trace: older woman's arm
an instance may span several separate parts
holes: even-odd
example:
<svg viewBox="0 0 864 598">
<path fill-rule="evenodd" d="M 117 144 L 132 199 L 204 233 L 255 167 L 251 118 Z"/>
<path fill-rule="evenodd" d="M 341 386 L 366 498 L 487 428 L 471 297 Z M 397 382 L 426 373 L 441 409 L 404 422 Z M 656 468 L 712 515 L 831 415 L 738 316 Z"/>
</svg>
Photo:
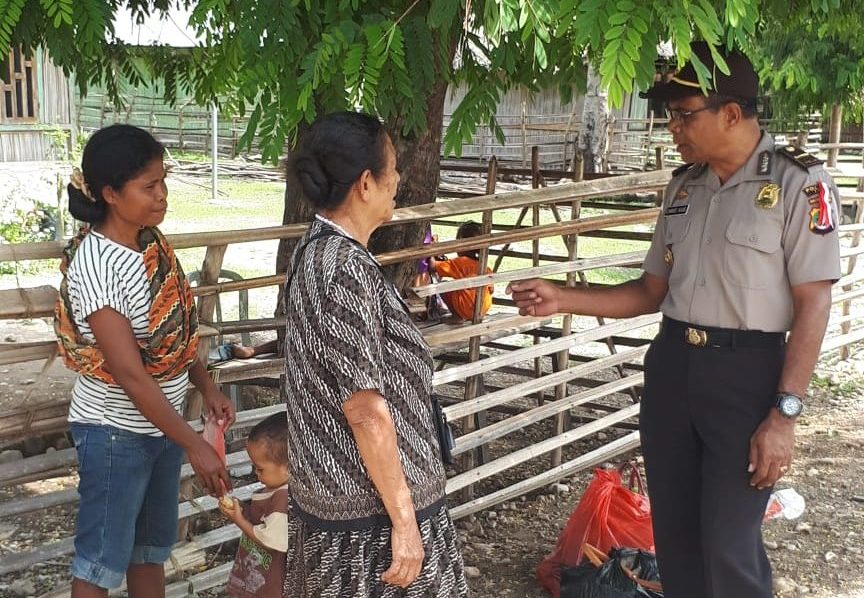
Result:
<svg viewBox="0 0 864 598">
<path fill-rule="evenodd" d="M 402 467 L 397 446 L 395 426 L 384 398 L 375 390 L 361 390 L 353 394 L 343 405 L 343 411 L 352 430 L 368 474 L 380 495 L 391 521 L 392 565 L 382 576 L 382 582 L 405 588 L 416 579 L 420 572 L 425 555 L 415 513 L 415 509 Z"/>
</svg>

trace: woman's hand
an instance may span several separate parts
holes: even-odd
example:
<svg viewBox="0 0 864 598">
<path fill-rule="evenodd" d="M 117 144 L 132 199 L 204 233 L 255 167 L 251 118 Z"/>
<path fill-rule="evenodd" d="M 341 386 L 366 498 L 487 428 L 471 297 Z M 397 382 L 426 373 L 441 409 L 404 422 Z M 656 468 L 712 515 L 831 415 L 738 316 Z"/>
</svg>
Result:
<svg viewBox="0 0 864 598">
<path fill-rule="evenodd" d="M 390 567 L 382 575 L 381 580 L 385 583 L 405 588 L 415 581 L 421 571 L 425 555 L 419 530 L 415 521 L 400 527 L 394 526 L 391 533 L 392 562 Z"/>
<path fill-rule="evenodd" d="M 222 426 L 225 431 L 235 422 L 235 409 L 230 400 L 220 391 L 214 387 L 205 394 L 203 394 L 203 401 L 206 412 L 205 417 L 214 417 Z"/>
<path fill-rule="evenodd" d="M 196 475 L 210 496 L 222 496 L 231 486 L 231 480 L 220 458 L 212 447 L 199 436 L 197 441 L 190 447 L 186 449 L 188 459 Z"/>
</svg>

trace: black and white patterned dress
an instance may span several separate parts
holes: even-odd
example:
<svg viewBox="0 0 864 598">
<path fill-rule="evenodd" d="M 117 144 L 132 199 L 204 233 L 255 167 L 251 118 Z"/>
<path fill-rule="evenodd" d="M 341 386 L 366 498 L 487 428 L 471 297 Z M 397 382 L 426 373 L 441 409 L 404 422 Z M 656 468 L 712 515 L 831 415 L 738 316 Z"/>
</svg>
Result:
<svg viewBox="0 0 864 598">
<path fill-rule="evenodd" d="M 298 247 L 323 231 L 332 235 L 310 241 L 298 264 L 286 299 L 288 318 L 285 351 L 289 457 L 294 515 L 287 557 L 285 598 L 353 598 L 364 597 L 457 598 L 468 594 L 455 530 L 445 504 L 445 477 L 430 408 L 433 365 L 428 346 L 406 312 L 395 290 L 385 279 L 373 257 L 331 223 L 317 219 Z M 418 579 L 405 590 L 382 582 L 380 576 L 391 564 L 391 527 L 382 501 L 369 476 L 341 407 L 355 392 L 374 389 L 385 398 L 395 426 L 399 456 L 412 496 L 426 556 Z"/>
</svg>

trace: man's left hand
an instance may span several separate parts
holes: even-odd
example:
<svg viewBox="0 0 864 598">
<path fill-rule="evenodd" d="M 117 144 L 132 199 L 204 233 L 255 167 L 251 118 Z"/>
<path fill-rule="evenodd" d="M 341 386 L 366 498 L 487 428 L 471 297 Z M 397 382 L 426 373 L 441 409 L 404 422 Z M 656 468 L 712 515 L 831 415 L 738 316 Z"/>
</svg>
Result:
<svg viewBox="0 0 864 598">
<path fill-rule="evenodd" d="M 235 410 L 233 404 L 221 391 L 215 390 L 203 395 L 203 401 L 207 414 L 217 419 L 215 420 L 224 422 L 224 429 L 228 429 L 235 421 Z"/>
<path fill-rule="evenodd" d="M 753 435 L 750 442 L 749 463 L 748 471 L 752 473 L 750 484 L 760 490 L 771 487 L 790 469 L 792 461 L 795 441 L 795 420 L 783 417 L 777 410 L 772 408 L 770 413 L 762 422 Z"/>
</svg>

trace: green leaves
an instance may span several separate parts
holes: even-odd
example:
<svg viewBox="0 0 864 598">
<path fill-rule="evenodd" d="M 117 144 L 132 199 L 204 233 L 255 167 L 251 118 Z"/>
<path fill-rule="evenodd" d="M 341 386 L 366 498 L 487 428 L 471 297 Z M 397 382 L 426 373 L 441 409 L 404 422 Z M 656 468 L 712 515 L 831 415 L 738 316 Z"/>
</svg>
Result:
<svg viewBox="0 0 864 598">
<path fill-rule="evenodd" d="M 54 28 L 59 28 L 61 24 L 72 25 L 73 21 L 72 19 L 73 9 L 72 0 L 40 0 L 40 3 L 44 9 L 49 19 L 53 20 L 53 24 Z"/>
<path fill-rule="evenodd" d="M 679 63 L 690 60 L 689 42 L 701 38 L 711 43 L 719 72 L 728 70 L 717 50 L 721 44 L 745 49 L 754 59 L 777 112 L 792 113 L 802 108 L 823 108 L 827 102 L 841 100 L 852 115 L 860 113 L 864 73 L 864 22 L 858 16 L 859 0 L 455 0 L 137 0 L 0 0 L 0 51 L 7 52 L 11 45 L 47 48 L 52 60 L 74 76 L 81 90 L 98 84 L 119 102 L 124 84 L 156 80 L 170 102 L 180 90 L 191 90 L 201 105 L 217 102 L 224 111 L 250 115 L 242 141 L 248 149 L 256 139 L 266 160 L 277 161 L 302 125 L 324 111 L 361 108 L 380 115 L 407 137 L 420 136 L 441 117 L 427 110 L 432 96 L 440 98 L 442 82 L 464 89 L 464 100 L 455 110 L 444 138 L 446 153 L 458 153 L 482 125 L 501 135 L 495 116 L 498 100 L 514 86 L 533 91 L 556 86 L 566 102 L 575 90 L 584 89 L 587 63 L 595 65 L 613 106 L 621 106 L 628 94 L 651 85 L 655 77 L 658 43 L 670 42 Z M 113 39 L 113 18 L 121 5 L 136 15 L 158 14 L 178 3 L 191 10 L 190 25 L 204 42 L 192 49 L 129 46 Z M 707 90 L 714 74 L 694 60 L 700 81 Z"/>
<path fill-rule="evenodd" d="M 0 55 L 6 56 L 10 50 L 16 26 L 18 25 L 26 0 L 0 0 Z"/>
<path fill-rule="evenodd" d="M 621 0 L 614 5 L 615 12 L 609 13 L 607 22 L 608 26 L 603 36 L 605 44 L 599 69 L 603 81 L 608 91 L 610 104 L 617 106 L 622 105 L 626 94 L 633 90 L 634 82 L 637 78 L 637 65 L 643 65 L 642 55 L 645 37 L 649 30 L 649 24 L 652 20 L 652 13 L 643 5 L 637 5 L 630 0 Z M 647 79 L 646 74 L 641 67 L 639 79 Z M 650 53 L 654 55 L 654 49 L 650 47 Z"/>
</svg>

